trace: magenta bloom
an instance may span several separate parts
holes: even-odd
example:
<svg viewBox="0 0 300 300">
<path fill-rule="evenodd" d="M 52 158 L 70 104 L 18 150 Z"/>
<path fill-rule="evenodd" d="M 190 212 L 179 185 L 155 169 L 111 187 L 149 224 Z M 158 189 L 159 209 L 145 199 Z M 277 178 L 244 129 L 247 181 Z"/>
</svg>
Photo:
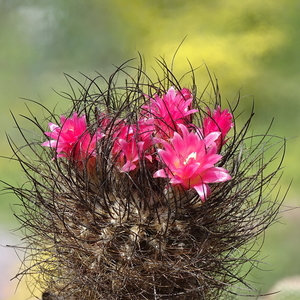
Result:
<svg viewBox="0 0 300 300">
<path fill-rule="evenodd" d="M 225 138 L 230 129 L 234 126 L 232 114 L 226 109 L 222 111 L 221 110 L 220 106 L 219 105 L 215 111 L 212 114 L 209 108 L 207 108 L 208 114 L 209 115 L 205 117 L 203 121 L 203 130 L 204 136 L 206 136 L 211 133 L 214 132 L 220 132 L 221 134 L 216 142 L 219 150 L 226 142 Z"/>
<path fill-rule="evenodd" d="M 157 135 L 164 138 L 168 138 L 172 137 L 175 131 L 177 131 L 177 124 L 186 124 L 191 121 L 191 114 L 192 114 L 198 111 L 195 109 L 190 109 L 193 98 L 191 93 L 186 87 L 179 91 L 175 91 L 175 90 L 172 86 L 168 91 L 162 98 L 157 95 L 150 99 L 150 104 L 142 107 L 143 112 L 145 116 L 151 119 L 152 118 L 157 131 Z"/>
<path fill-rule="evenodd" d="M 143 145 L 141 142 L 137 142 L 135 138 L 135 131 L 133 126 L 127 125 L 123 125 L 121 129 L 116 134 L 116 139 L 113 146 L 112 151 L 113 156 L 116 158 L 116 161 L 121 168 L 121 172 L 127 172 L 131 171 L 135 169 L 138 163 L 141 151 L 142 151 Z"/>
<path fill-rule="evenodd" d="M 61 126 L 51 123 L 47 124 L 52 132 L 45 132 L 45 134 L 53 140 L 44 142 L 41 146 L 45 146 L 55 148 L 57 153 L 57 157 L 63 157 L 72 158 L 76 160 L 76 161 L 80 161 L 88 157 L 96 156 L 96 146 L 97 140 L 101 139 L 105 135 L 98 130 L 93 136 L 88 132 L 85 114 L 78 118 L 78 114 L 75 111 L 70 119 L 62 115 L 60 119 Z"/>
<path fill-rule="evenodd" d="M 202 200 L 205 201 L 211 192 L 208 184 L 210 183 L 223 182 L 232 179 L 225 168 L 217 167 L 214 165 L 223 157 L 217 153 L 217 146 L 215 142 L 220 137 L 220 132 L 215 132 L 209 133 L 203 140 L 200 136 L 193 132 L 189 132 L 186 126 L 179 124 L 182 134 L 175 132 L 173 138 L 168 142 L 164 140 L 160 140 L 164 149 L 158 149 L 159 157 L 166 167 L 155 172 L 153 177 L 158 177 L 169 178 L 172 185 L 180 185 L 186 189 L 194 188 L 197 192 Z"/>
<path fill-rule="evenodd" d="M 152 145 L 152 141 L 153 125 L 149 124 L 148 120 L 141 119 L 143 120 L 139 120 L 138 124 L 129 125 L 121 124 L 121 128 L 116 132 L 115 137 L 116 139 L 113 146 L 112 151 L 112 155 L 115 157 L 116 161 L 121 168 L 121 172 L 127 172 L 132 171 L 136 169 L 138 164 L 141 157 L 145 157 L 150 161 L 152 161 L 152 156 L 150 152 L 150 148 Z"/>
</svg>

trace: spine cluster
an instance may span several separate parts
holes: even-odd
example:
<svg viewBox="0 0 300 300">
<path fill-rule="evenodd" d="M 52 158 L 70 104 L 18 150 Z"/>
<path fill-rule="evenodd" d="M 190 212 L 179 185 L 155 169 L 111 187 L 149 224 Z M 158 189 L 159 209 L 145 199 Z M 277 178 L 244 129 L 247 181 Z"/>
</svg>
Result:
<svg viewBox="0 0 300 300">
<path fill-rule="evenodd" d="M 18 275 L 32 274 L 43 294 L 44 299 L 94 300 L 99 299 L 219 299 L 234 292 L 236 284 L 251 290 L 239 268 L 247 262 L 254 265 L 257 252 L 250 250 L 257 238 L 273 221 L 276 216 L 279 205 L 271 201 L 264 189 L 269 187 L 278 169 L 265 176 L 264 170 L 277 154 L 265 163 L 264 154 L 269 139 L 266 134 L 257 139 L 246 137 L 251 118 L 238 131 L 234 118 L 234 110 L 221 108 L 219 92 L 214 84 L 214 103 L 206 103 L 188 88 L 180 86 L 166 65 L 162 64 L 165 77 L 154 82 L 138 67 L 135 75 L 129 76 L 127 66 L 122 66 L 108 80 L 98 83 L 101 77 L 91 80 L 88 87 L 82 87 L 79 95 L 69 95 L 72 104 L 71 111 L 57 119 L 54 114 L 50 115 L 49 132 L 35 118 L 31 119 L 41 131 L 44 141 L 35 143 L 25 140 L 35 156 L 32 161 L 12 147 L 28 178 L 28 183 L 20 188 L 10 187 L 22 201 L 23 211 L 19 218 L 23 226 L 32 264 Z M 126 84 L 118 86 L 116 77 L 127 74 Z"/>
</svg>

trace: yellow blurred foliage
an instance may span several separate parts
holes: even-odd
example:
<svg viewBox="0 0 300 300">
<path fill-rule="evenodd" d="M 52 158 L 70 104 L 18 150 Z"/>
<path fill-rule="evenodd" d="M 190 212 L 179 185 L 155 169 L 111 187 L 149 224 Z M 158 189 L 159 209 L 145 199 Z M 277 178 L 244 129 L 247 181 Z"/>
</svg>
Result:
<svg viewBox="0 0 300 300">
<path fill-rule="evenodd" d="M 127 3 L 121 0 L 113 0 L 114 6 L 119 17 L 123 18 L 128 27 L 128 31 L 132 30 L 136 37 L 134 46 L 145 56 L 148 65 L 152 65 L 152 57 L 163 54 L 169 62 L 183 39 L 187 37 L 177 54 L 175 67 L 177 72 L 182 74 L 187 71 L 187 57 L 195 68 L 204 62 L 227 85 L 238 81 L 240 86 L 255 76 L 259 71 L 261 59 L 278 50 L 285 44 L 287 38 L 284 29 L 278 26 L 278 16 L 285 7 L 286 3 L 271 1 L 273 0 L 263 1 L 258 0 L 246 1 L 231 0 L 225 1 L 173 1 L 172 6 L 170 1 L 152 1 L 134 0 Z"/>
</svg>

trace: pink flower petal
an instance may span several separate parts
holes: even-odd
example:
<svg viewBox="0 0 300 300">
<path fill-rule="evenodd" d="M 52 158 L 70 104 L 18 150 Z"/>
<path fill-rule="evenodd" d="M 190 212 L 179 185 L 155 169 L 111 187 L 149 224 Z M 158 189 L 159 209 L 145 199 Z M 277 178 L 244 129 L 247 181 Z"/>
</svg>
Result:
<svg viewBox="0 0 300 300">
<path fill-rule="evenodd" d="M 231 177 L 226 169 L 218 167 L 216 167 L 206 170 L 203 177 L 204 178 L 204 182 L 210 183 L 221 182 L 227 181 L 231 179 Z"/>
<path fill-rule="evenodd" d="M 204 184 L 200 185 L 194 186 L 194 188 L 197 192 L 203 202 L 206 201 L 207 197 L 210 195 L 211 191 L 208 185 L 207 184 Z"/>
<path fill-rule="evenodd" d="M 160 177 L 165 178 L 169 177 L 168 176 L 164 169 L 161 169 L 157 171 L 153 174 L 154 179 L 155 178 Z"/>
</svg>

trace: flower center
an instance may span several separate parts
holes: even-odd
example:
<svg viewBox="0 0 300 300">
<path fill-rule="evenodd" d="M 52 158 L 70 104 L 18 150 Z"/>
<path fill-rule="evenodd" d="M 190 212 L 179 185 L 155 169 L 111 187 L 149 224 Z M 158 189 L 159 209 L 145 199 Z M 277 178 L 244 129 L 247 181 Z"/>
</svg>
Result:
<svg viewBox="0 0 300 300">
<path fill-rule="evenodd" d="M 183 163 L 185 165 L 187 165 L 190 159 L 196 159 L 197 155 L 197 153 L 195 152 L 191 152 L 193 153 L 190 153 Z"/>
</svg>

